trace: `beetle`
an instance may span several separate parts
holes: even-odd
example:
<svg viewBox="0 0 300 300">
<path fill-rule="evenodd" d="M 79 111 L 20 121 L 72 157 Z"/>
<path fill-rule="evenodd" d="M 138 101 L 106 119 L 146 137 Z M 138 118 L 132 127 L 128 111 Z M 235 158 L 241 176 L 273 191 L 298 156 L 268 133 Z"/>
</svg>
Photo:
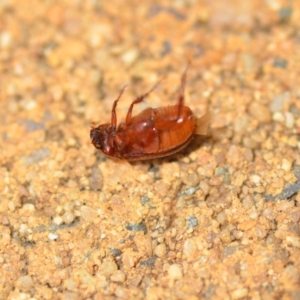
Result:
<svg viewBox="0 0 300 300">
<path fill-rule="evenodd" d="M 195 134 L 200 135 L 206 135 L 211 114 L 207 113 L 197 119 L 190 108 L 184 105 L 184 92 L 188 66 L 181 77 L 181 84 L 177 105 L 155 108 L 147 108 L 135 116 L 132 116 L 133 106 L 139 103 L 153 91 L 158 85 L 160 81 L 153 86 L 148 92 L 136 98 L 131 104 L 128 110 L 125 121 L 117 127 L 117 122 L 116 107 L 126 87 L 123 87 L 118 97 L 113 104 L 111 114 L 111 122 L 108 124 L 103 124 L 96 127 L 91 126 L 90 137 L 92 144 L 106 155 L 115 158 L 124 159 L 130 161 L 152 159 L 171 155 L 185 148 L 191 141 Z"/>
</svg>

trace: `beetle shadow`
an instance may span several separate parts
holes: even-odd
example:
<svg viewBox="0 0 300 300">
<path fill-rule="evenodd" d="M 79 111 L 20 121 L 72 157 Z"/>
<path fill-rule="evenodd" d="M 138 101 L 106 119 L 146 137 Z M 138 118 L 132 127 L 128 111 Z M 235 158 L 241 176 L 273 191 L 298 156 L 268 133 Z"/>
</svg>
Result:
<svg viewBox="0 0 300 300">
<path fill-rule="evenodd" d="M 202 146 L 203 146 L 203 144 L 209 141 L 211 137 L 206 135 L 207 136 L 201 135 L 195 135 L 193 139 L 189 145 L 184 149 L 183 149 L 182 153 L 186 152 L 186 155 L 188 155 L 192 152 L 196 150 Z"/>
</svg>

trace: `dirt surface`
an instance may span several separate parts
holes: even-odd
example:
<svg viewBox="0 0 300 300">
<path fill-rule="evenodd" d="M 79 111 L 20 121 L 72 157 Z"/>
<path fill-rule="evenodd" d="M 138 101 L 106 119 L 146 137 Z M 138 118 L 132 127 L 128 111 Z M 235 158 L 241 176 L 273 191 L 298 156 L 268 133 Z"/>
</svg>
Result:
<svg viewBox="0 0 300 300">
<path fill-rule="evenodd" d="M 258 299 L 300 299 L 300 138 L 300 2 L 275 0 L 221 1 L 62 1 L 0 1 L 0 175 L 0 299 Z M 109 122 L 112 104 L 124 85 L 129 84 L 118 105 L 118 120 L 123 121 L 131 101 L 148 90 L 164 75 L 162 83 L 145 101 L 134 108 L 135 113 L 150 106 L 157 107 L 176 104 L 181 75 L 189 62 L 185 102 L 199 117 L 209 110 L 213 114 L 208 137 L 194 140 L 190 146 L 174 156 L 143 162 L 116 161 L 104 156 L 91 145 L 89 135 L 91 122 L 98 124 Z"/>
</svg>

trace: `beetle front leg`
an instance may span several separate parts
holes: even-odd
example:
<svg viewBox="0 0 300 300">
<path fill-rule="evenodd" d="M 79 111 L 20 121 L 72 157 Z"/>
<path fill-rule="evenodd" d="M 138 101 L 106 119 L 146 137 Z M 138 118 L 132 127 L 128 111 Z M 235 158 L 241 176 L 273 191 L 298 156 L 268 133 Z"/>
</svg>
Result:
<svg viewBox="0 0 300 300">
<path fill-rule="evenodd" d="M 121 90 L 119 95 L 117 99 L 114 101 L 111 113 L 111 125 L 112 125 L 115 130 L 116 128 L 117 122 L 116 107 L 118 102 L 122 95 L 124 91 L 127 86 L 126 84 Z"/>
</svg>

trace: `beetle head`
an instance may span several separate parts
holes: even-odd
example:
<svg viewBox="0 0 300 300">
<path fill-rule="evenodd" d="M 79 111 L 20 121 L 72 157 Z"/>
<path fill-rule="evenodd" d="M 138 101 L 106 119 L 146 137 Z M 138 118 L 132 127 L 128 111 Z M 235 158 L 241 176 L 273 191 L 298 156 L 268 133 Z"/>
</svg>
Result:
<svg viewBox="0 0 300 300">
<path fill-rule="evenodd" d="M 90 136 L 91 142 L 95 147 L 96 148 L 105 152 L 109 150 L 112 138 L 114 137 L 115 129 L 112 125 L 108 124 L 103 124 L 97 127 L 92 127 L 92 128 L 90 132 Z"/>
</svg>

